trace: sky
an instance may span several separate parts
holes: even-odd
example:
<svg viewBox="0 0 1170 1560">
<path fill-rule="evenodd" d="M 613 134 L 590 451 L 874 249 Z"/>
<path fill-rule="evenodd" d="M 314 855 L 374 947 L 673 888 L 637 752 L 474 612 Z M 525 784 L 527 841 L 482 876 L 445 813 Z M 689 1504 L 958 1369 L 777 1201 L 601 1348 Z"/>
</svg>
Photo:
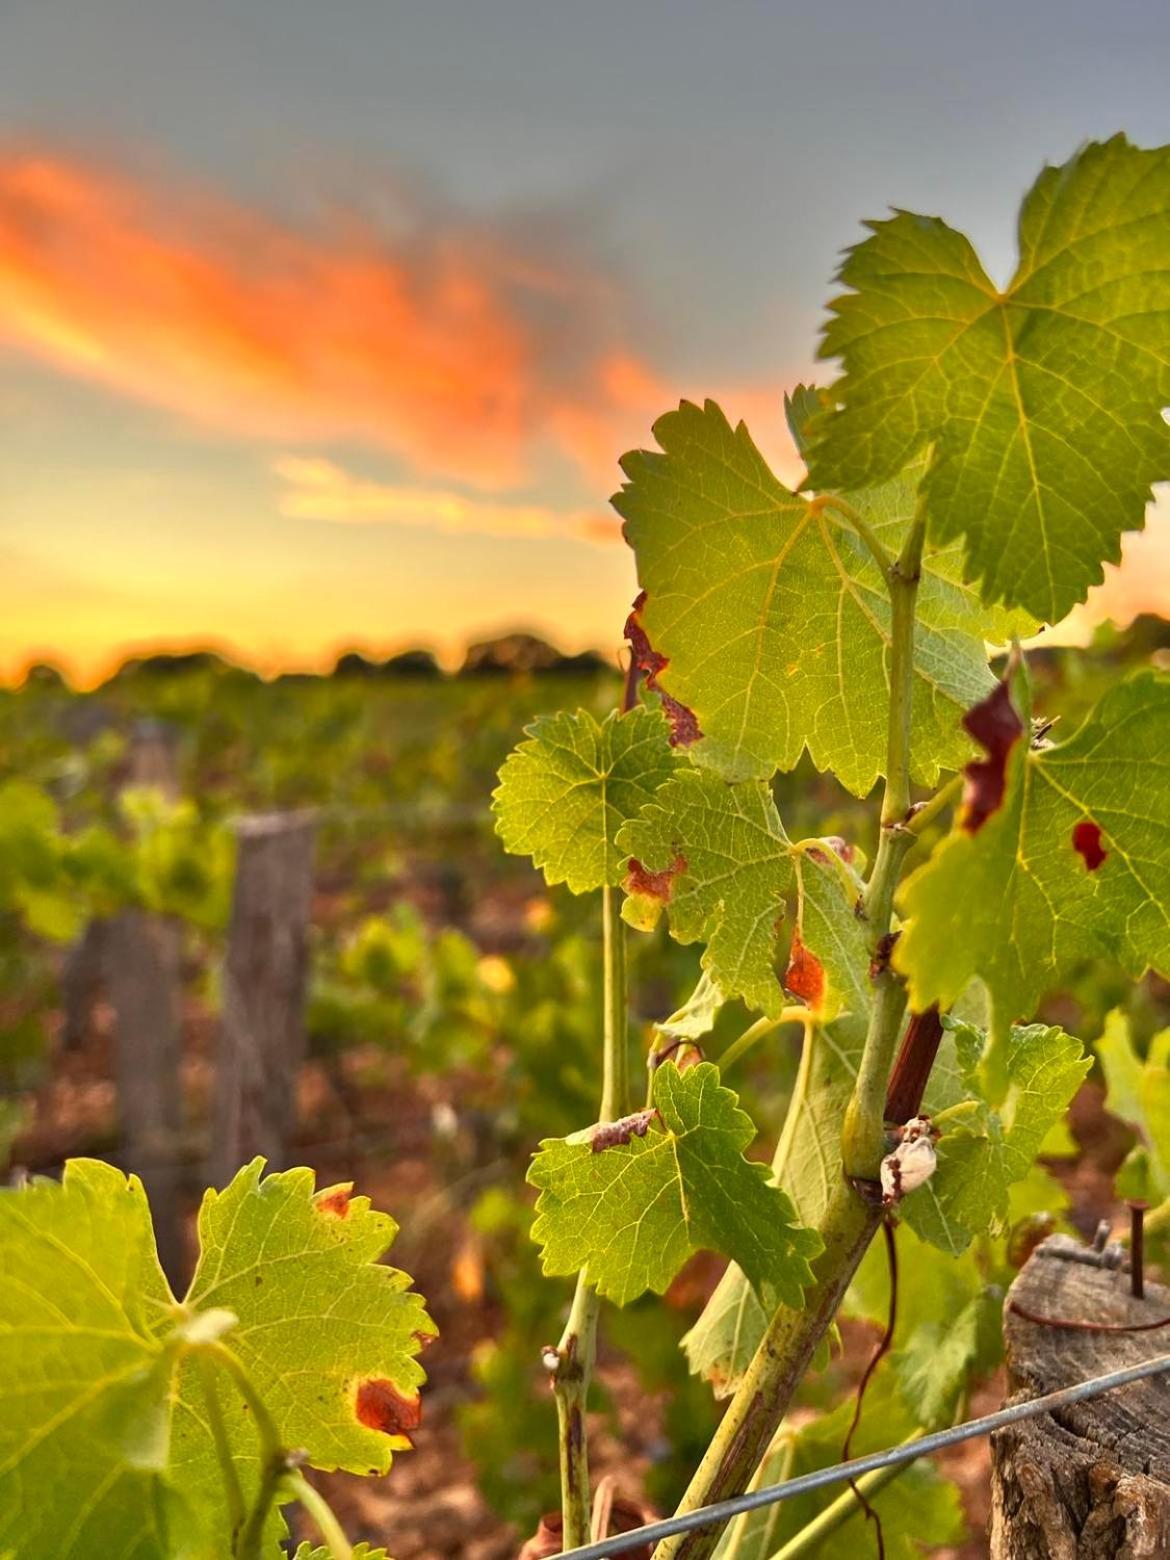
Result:
<svg viewBox="0 0 1170 1560">
<path fill-rule="evenodd" d="M 816 372 L 816 336 L 841 250 L 891 204 L 942 216 L 972 236 L 994 278 L 1011 275 L 1017 202 L 1041 166 L 1120 128 L 1145 146 L 1170 141 L 1170 7 L 1162 0 L 822 0 L 818 3 L 671 0 L 0 0 L 0 677 L 44 657 L 86 682 L 143 647 L 215 645 L 263 669 L 328 666 L 340 649 L 427 645 L 452 660 L 468 640 L 519 627 L 614 654 L 636 582 L 609 505 L 622 450 L 650 442 L 650 424 L 681 397 L 715 396 L 789 479 L 800 470 L 783 429 L 782 392 Z M 1170 504 L 1161 503 L 1088 606 L 1088 618 L 1170 608 Z"/>
</svg>

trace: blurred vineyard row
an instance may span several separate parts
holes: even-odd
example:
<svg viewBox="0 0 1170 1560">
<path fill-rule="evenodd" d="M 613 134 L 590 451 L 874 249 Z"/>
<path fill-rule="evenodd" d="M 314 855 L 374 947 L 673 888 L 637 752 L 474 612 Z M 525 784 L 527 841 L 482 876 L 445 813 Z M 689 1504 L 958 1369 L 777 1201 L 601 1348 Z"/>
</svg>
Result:
<svg viewBox="0 0 1170 1560">
<path fill-rule="evenodd" d="M 618 674 L 590 656 L 567 664 L 511 642 L 509 653 L 484 646 L 459 677 L 444 677 L 424 655 L 380 667 L 349 657 L 333 676 L 261 679 L 207 655 L 131 664 L 100 689 L 78 694 L 45 667 L 0 696 L 0 1155 L 23 1172 L 54 1172 L 68 1155 L 120 1156 L 111 1013 L 100 992 L 78 1011 L 62 998 L 86 928 L 132 905 L 174 918 L 182 928 L 184 1125 L 178 1150 L 189 1211 L 204 1183 L 222 955 L 233 884 L 234 819 L 247 812 L 318 810 L 307 1022 L 310 1055 L 299 1082 L 295 1156 L 331 1180 L 353 1178 L 403 1225 L 394 1260 L 416 1274 L 443 1331 L 427 1362 L 434 1384 L 415 1474 L 396 1468 L 392 1498 L 418 1507 L 419 1546 L 396 1527 L 397 1553 L 510 1554 L 508 1529 L 485 1521 L 483 1502 L 523 1534 L 556 1499 L 554 1413 L 538 1366 L 538 1345 L 557 1334 L 565 1286 L 542 1281 L 529 1240 L 524 1165 L 539 1138 L 570 1133 L 592 1120 L 597 1094 L 599 928 L 593 905 L 547 889 L 525 862 L 504 856 L 493 833 L 489 798 L 502 760 L 534 714 L 582 705 L 601 717 L 621 696 Z M 706 1384 L 688 1377 L 677 1344 L 719 1273 L 699 1263 L 675 1283 L 669 1313 L 637 1306 L 606 1316 L 602 1411 L 633 1456 L 644 1494 L 667 1506 L 705 1445 L 718 1411 Z M 1096 656 L 1043 648 L 1032 655 L 1037 710 L 1070 730 L 1107 683 L 1144 664 L 1170 665 L 1170 624 L 1142 617 L 1127 632 L 1102 631 Z M 1044 1017 L 1093 1043 L 1117 1007 L 1127 1015 L 1140 1053 L 1170 1020 L 1170 990 L 1152 978 L 1134 986 L 1091 965 L 1049 999 Z M 699 975 L 697 954 L 658 933 L 632 941 L 631 995 L 636 1024 L 645 1031 L 684 1002 Z M 829 831 L 871 851 L 862 805 L 804 765 L 775 784 L 781 815 L 792 837 Z M 779 1122 L 794 1068 L 788 1041 L 757 1051 L 734 1080 L 762 1121 Z M 1078 1171 L 1077 1142 L 1059 1144 L 1064 1190 L 1030 1187 L 1021 1215 L 1049 1200 L 1082 1225 L 1099 1217 L 1111 1184 Z M 147 722 L 173 751 L 177 794 L 126 784 L 129 744 Z M 808 1384 L 807 1405 L 826 1406 L 852 1369 L 848 1348 L 837 1364 Z M 713 1058 L 748 1022 L 734 1004 L 723 1010 L 707 1051 Z M 880 1314 L 879 1280 L 864 1271 L 856 1313 Z M 1133 1140 L 1118 1126 L 1094 1162 L 1120 1162 Z M 470 1469 L 464 1497 L 450 1475 L 453 1456 Z M 427 1446 L 442 1468 L 428 1484 Z M 383 1499 L 353 1489 L 353 1502 Z"/>
</svg>

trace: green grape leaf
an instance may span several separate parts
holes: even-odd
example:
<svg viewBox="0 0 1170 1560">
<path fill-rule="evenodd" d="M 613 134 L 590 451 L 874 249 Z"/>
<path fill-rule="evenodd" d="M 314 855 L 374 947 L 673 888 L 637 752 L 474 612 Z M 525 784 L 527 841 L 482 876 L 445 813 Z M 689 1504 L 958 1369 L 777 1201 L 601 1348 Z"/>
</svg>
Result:
<svg viewBox="0 0 1170 1560">
<path fill-rule="evenodd" d="M 619 850 L 630 859 L 622 917 L 638 928 L 649 929 L 667 906 L 672 934 L 680 943 L 706 942 L 702 965 L 726 996 L 741 996 L 750 1006 L 775 1015 L 785 1002 L 774 968 L 777 924 L 784 914 L 784 898 L 793 881 L 792 851 L 768 787 L 754 781 L 731 787 L 712 773 L 685 768 L 669 780 L 618 836 Z"/>
<path fill-rule="evenodd" d="M 1019 262 L 1014 278 L 1002 293 L 990 280 L 967 239 L 938 219 L 903 212 L 869 225 L 871 235 L 850 251 L 839 274 L 848 291 L 833 302 L 820 353 L 841 360 L 845 372 L 832 391 L 837 410 L 825 417 L 808 457 L 814 483 L 854 488 L 896 476 L 917 453 L 932 447 L 924 485 L 930 536 L 942 544 L 965 538 L 968 578 L 981 580 L 984 599 L 1022 605 L 1044 620 L 1057 621 L 1103 577 L 1102 560 L 1118 561 L 1122 531 L 1141 529 L 1152 483 L 1170 477 L 1170 444 L 1161 414 L 1170 394 L 1170 148 L 1140 150 L 1121 136 L 1086 146 L 1061 168 L 1046 167 L 1023 202 L 1019 225 Z"/>
<path fill-rule="evenodd" d="M 960 1542 L 965 1530 L 958 1488 L 942 1479 L 925 1459 L 908 1467 L 894 1483 L 873 1494 L 870 1501 L 880 1517 L 887 1560 L 920 1560 L 924 1552 Z M 715 1560 L 769 1560 L 839 1496 L 839 1487 L 832 1486 L 762 1508 L 728 1522 L 715 1553 Z M 784 1424 L 757 1471 L 752 1487 L 771 1484 L 838 1463 L 854 1409 L 851 1397 L 830 1413 L 797 1425 Z M 856 1456 L 882 1450 L 910 1436 L 918 1427 L 892 1381 L 879 1375 L 865 1395 L 860 1423 L 852 1439 L 851 1452 Z M 859 1504 L 852 1515 L 815 1547 L 816 1560 L 853 1560 L 873 1552 L 873 1528 Z"/>
<path fill-rule="evenodd" d="M 774 1017 L 785 1007 L 785 994 L 775 970 L 778 931 L 790 892 L 796 891 L 799 909 L 785 985 L 823 1019 L 834 1017 L 847 1005 L 866 1005 L 868 997 L 854 984 L 864 933 L 854 910 L 861 887 L 828 840 L 791 844 L 782 826 L 769 788 L 758 781 L 729 785 L 710 772 L 687 768 L 674 775 L 618 836 L 619 849 L 629 858 L 623 919 L 643 931 L 653 927 L 665 907 L 673 937 L 681 943 L 705 941 L 702 969 L 724 999 L 739 995 L 748 1005 Z"/>
<path fill-rule="evenodd" d="M 492 802 L 498 832 L 508 853 L 529 855 L 551 886 L 563 882 L 576 894 L 620 883 L 625 858 L 614 843 L 621 824 L 635 815 L 676 768 L 678 759 L 671 749 L 667 724 L 659 713 L 640 706 L 622 716 L 612 712 L 600 726 L 587 710 L 541 717 L 526 729 L 527 739 L 511 753 L 502 768 Z"/>
<path fill-rule="evenodd" d="M 899 1215 L 919 1236 L 953 1255 L 964 1250 L 973 1237 L 1003 1228 L 1009 1218 L 1011 1186 L 1026 1177 L 1051 1125 L 1060 1118 L 1091 1064 L 1077 1040 L 1058 1028 L 1035 1025 L 1013 1027 L 1004 1038 L 1001 1061 L 1004 1077 L 1003 1097 L 993 1107 L 983 1099 L 979 1065 L 985 1053 L 985 1035 L 973 1027 L 950 1019 L 958 1062 L 966 1084 L 970 1111 L 951 1107 L 956 1125 L 948 1125 L 937 1145 L 938 1165 L 931 1179 L 900 1202 Z"/>
<path fill-rule="evenodd" d="M 817 768 L 831 771 L 854 794 L 865 795 L 884 771 L 891 629 L 888 587 L 874 558 L 850 528 L 835 524 L 823 503 L 789 492 L 769 470 L 742 424 L 734 430 L 712 401 L 703 408 L 685 402 L 653 426 L 663 453 L 631 452 L 622 462 L 628 483 L 613 500 L 635 553 L 643 593 L 629 629 L 639 659 L 685 731 L 692 759 L 731 780 L 770 776 L 778 768 L 792 770 L 806 746 Z M 954 557 L 940 568 L 928 557 L 918 597 L 912 743 L 916 779 L 934 785 L 941 767 L 958 767 L 971 751 L 957 718 L 992 685 L 983 639 L 1005 625 L 991 622 L 971 592 L 957 581 Z M 888 550 L 899 549 L 915 508 L 916 471 L 878 490 L 848 495 Z"/>
<path fill-rule="evenodd" d="M 0 1247 L 6 1279 L 0 1299 L 0 1374 L 18 1386 L 0 1433 L 0 1543 L 15 1543 L 16 1560 L 52 1560 L 84 1554 L 123 1555 L 138 1560 L 217 1560 L 232 1549 L 231 1520 L 209 1425 L 201 1347 L 224 1336 L 270 1412 L 283 1445 L 302 1448 L 314 1467 L 385 1471 L 416 1419 L 421 1370 L 414 1356 L 435 1330 L 406 1276 L 376 1261 L 395 1234 L 395 1223 L 341 1186 L 315 1195 L 313 1172 L 298 1169 L 261 1179 L 261 1160 L 242 1170 L 223 1193 L 208 1192 L 199 1219 L 201 1254 L 192 1286 L 181 1305 L 172 1297 L 159 1268 L 142 1184 L 97 1161 L 71 1161 L 61 1185 L 46 1180 L 0 1194 Z M 251 1415 L 226 1372 L 215 1387 L 244 1498 L 252 1498 L 259 1483 L 259 1444 Z M 277 1556 L 282 1524 L 274 1513 L 264 1555 Z"/>
<path fill-rule="evenodd" d="M 864 1043 L 864 1021 L 850 1015 L 825 1027 L 812 1026 L 806 1031 L 804 1064 L 798 1077 L 797 1113 L 782 1135 L 772 1165 L 772 1180 L 788 1194 L 802 1225 L 817 1228 L 842 1173 L 841 1122 L 854 1085 Z M 691 1372 L 705 1378 L 718 1398 L 733 1394 L 765 1333 L 770 1316 L 740 1267 L 731 1261 L 699 1317 L 681 1341 Z"/>
<path fill-rule="evenodd" d="M 1138 1146 L 1118 1171 L 1118 1194 L 1140 1198 L 1154 1204 L 1170 1199 L 1170 1028 L 1154 1035 L 1144 1061 L 1135 1051 L 1128 1021 L 1122 1012 L 1115 1010 L 1108 1015 L 1104 1034 L 1093 1047 L 1101 1061 L 1107 1086 L 1106 1108 L 1128 1124 L 1139 1138 Z"/>
<path fill-rule="evenodd" d="M 170 1384 L 162 1339 L 171 1326 L 169 1293 L 155 1254 L 149 1208 L 140 1182 L 96 1161 L 69 1163 L 61 1185 L 38 1179 L 24 1188 L 0 1190 L 0 1369 L 6 1407 L 0 1419 L 0 1550 L 22 1560 L 54 1560 L 81 1555 L 133 1556 L 137 1560 L 180 1554 L 214 1560 L 210 1545 L 182 1544 L 189 1514 L 163 1476 L 167 1457 L 164 1411 Z"/>
<path fill-rule="evenodd" d="M 983 1361 L 994 1358 L 994 1343 L 1003 1301 L 1002 1292 L 983 1290 L 959 1309 L 942 1318 L 922 1322 L 890 1360 L 890 1367 L 897 1377 L 901 1392 L 916 1422 L 928 1432 L 953 1424 L 957 1406 Z"/>
<path fill-rule="evenodd" d="M 706 1062 L 681 1072 L 669 1061 L 654 1073 L 653 1110 L 564 1139 L 544 1140 L 527 1176 L 540 1192 L 532 1235 L 541 1247 L 544 1273 L 564 1276 L 587 1268 L 598 1293 L 622 1306 L 647 1290 L 662 1294 L 688 1257 L 700 1249 L 724 1252 L 739 1262 L 758 1291 L 772 1303 L 799 1307 L 811 1274 L 808 1260 L 822 1248 L 817 1234 L 796 1224 L 793 1206 L 783 1192 L 767 1184 L 767 1168 L 742 1157 L 756 1130 L 732 1091 L 720 1084 L 718 1068 Z"/>
<path fill-rule="evenodd" d="M 987 1280 L 989 1264 L 998 1277 L 1007 1271 L 998 1251 L 968 1249 L 950 1259 L 919 1238 L 905 1223 L 899 1223 L 894 1233 L 897 1255 L 899 1286 L 893 1342 L 887 1368 L 896 1376 L 901 1395 L 917 1424 L 927 1430 L 950 1423 L 961 1393 L 994 1371 L 1002 1356 L 1002 1287 Z M 885 1242 L 876 1241 L 867 1249 L 842 1306 L 843 1315 L 863 1318 L 884 1329 L 888 1321 L 890 1280 Z"/>
<path fill-rule="evenodd" d="M 841 1122 L 854 1085 L 864 1044 L 870 1001 L 868 977 L 869 954 L 864 923 L 854 914 L 854 894 L 846 876 L 832 864 L 827 847 L 818 857 L 804 852 L 795 858 L 799 892 L 797 919 L 802 941 L 814 951 L 825 973 L 826 1012 L 835 1015 L 830 1023 L 822 1020 L 807 1027 L 789 1115 L 772 1163 L 772 1178 L 790 1197 L 802 1225 L 817 1228 L 841 1179 Z M 681 1342 L 691 1371 L 706 1378 L 718 1397 L 734 1392 L 766 1329 L 769 1316 L 738 1264 L 730 1263 L 701 1314 Z"/>
<path fill-rule="evenodd" d="M 999 755 L 968 767 L 968 793 L 957 827 L 905 883 L 898 902 L 906 925 L 894 953 L 894 963 L 908 978 L 912 1008 L 921 1011 L 934 1002 L 947 1009 L 976 974 L 988 988 L 996 1026 L 1032 1015 L 1040 998 L 1083 958 L 1113 959 L 1136 978 L 1148 967 L 1170 972 L 1170 743 L 1170 678 L 1148 671 L 1109 689 L 1070 741 L 1035 750 L 1026 739 L 1029 715 L 1026 681 L 1019 670 L 967 719 L 995 723 L 985 734 Z"/>
<path fill-rule="evenodd" d="M 654 1028 L 666 1041 L 681 1040 L 696 1041 L 713 1030 L 725 1000 L 719 985 L 707 972 L 703 970 L 693 991 L 684 1004 L 664 1020 L 655 1024 Z"/>
</svg>

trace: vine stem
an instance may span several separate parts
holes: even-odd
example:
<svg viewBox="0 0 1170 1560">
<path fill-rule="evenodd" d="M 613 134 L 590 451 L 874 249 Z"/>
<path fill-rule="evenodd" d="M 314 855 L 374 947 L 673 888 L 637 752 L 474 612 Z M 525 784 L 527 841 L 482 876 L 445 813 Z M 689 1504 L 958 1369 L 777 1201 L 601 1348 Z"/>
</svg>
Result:
<svg viewBox="0 0 1170 1560">
<path fill-rule="evenodd" d="M 824 494 L 809 502 L 822 512 L 833 512 L 846 522 L 868 549 L 883 574 L 888 574 L 893 564 L 891 556 L 863 515 L 842 496 L 834 494 Z"/>
<path fill-rule="evenodd" d="M 880 1195 L 862 1196 L 854 1183 L 875 1183 L 884 1149 L 884 1102 L 906 1000 L 903 986 L 889 966 L 888 953 L 894 894 L 905 856 L 917 837 L 905 827 L 911 799 L 910 766 L 914 624 L 925 529 L 925 511 L 921 501 L 899 556 L 886 572 L 891 601 L 891 666 L 886 780 L 879 845 L 863 904 L 872 942 L 874 1000 L 856 1083 L 846 1113 L 842 1134 L 843 1178 L 832 1193 L 819 1229 L 825 1248 L 812 1264 L 813 1281 L 798 1312 L 782 1306 L 777 1309 L 678 1508 L 680 1515 L 744 1491 L 778 1427 L 820 1341 L 833 1320 L 859 1262 L 883 1218 Z M 655 1550 L 655 1560 L 708 1560 L 718 1541 L 717 1531 L 700 1529 L 663 1540 Z"/>
<path fill-rule="evenodd" d="M 566 1326 L 556 1349 L 546 1352 L 558 1417 L 558 1435 L 564 1548 L 571 1548 L 590 1541 L 590 1491 L 585 1413 L 595 1357 L 599 1300 L 584 1269 L 579 1275 Z M 613 1121 L 628 1113 L 630 1088 L 625 943 L 625 926 L 620 917 L 620 893 L 607 885 L 602 891 L 603 946 L 603 1079 L 599 1121 Z"/>
<path fill-rule="evenodd" d="M 264 1529 L 269 1514 L 288 1471 L 287 1463 L 282 1453 L 273 1458 L 266 1459 L 262 1468 L 261 1481 L 252 1508 L 240 1533 L 235 1552 L 235 1560 L 261 1560 L 263 1552 Z"/>
<path fill-rule="evenodd" d="M 295 1470 L 286 1474 L 284 1482 L 287 1489 L 300 1503 L 309 1514 L 324 1540 L 333 1560 L 353 1560 L 353 1549 L 343 1531 L 334 1512 L 320 1492 L 311 1484 L 300 1471 Z"/>
<path fill-rule="evenodd" d="M 787 1023 L 799 1023 L 807 1028 L 810 1018 L 810 1012 L 806 1007 L 793 1005 L 784 1008 L 775 1018 L 763 1017 L 755 1021 L 727 1046 L 717 1060 L 721 1073 L 725 1072 L 760 1040 Z"/>
<path fill-rule="evenodd" d="M 936 791 L 934 795 L 917 809 L 905 824 L 905 828 L 912 834 L 919 835 L 935 822 L 941 813 L 956 802 L 961 795 L 965 781 L 962 773 L 954 776 Z"/>
<path fill-rule="evenodd" d="M 275 1424 L 244 1363 L 228 1346 L 217 1340 L 199 1346 L 201 1363 L 215 1361 L 231 1376 L 253 1418 L 260 1444 L 261 1480 L 251 1508 L 239 1523 L 232 1560 L 260 1560 L 266 1520 L 289 1468 L 289 1455 L 283 1446 Z M 216 1435 L 217 1452 L 222 1463 L 224 1455 Z M 216 1417 L 213 1413 L 212 1422 L 214 1436 Z"/>
<path fill-rule="evenodd" d="M 224 1485 L 232 1533 L 233 1544 L 238 1541 L 247 1518 L 247 1508 L 225 1423 L 218 1391 L 218 1385 L 210 1360 L 200 1351 L 195 1351 L 197 1370 L 207 1409 L 208 1419 Z"/>
<path fill-rule="evenodd" d="M 602 889 L 603 943 L 603 1085 L 599 1120 L 604 1121 L 616 1120 L 628 1112 L 630 1089 L 628 1033 L 625 925 L 620 916 L 621 895 L 619 890 L 606 886 Z"/>
<path fill-rule="evenodd" d="M 888 573 L 892 612 L 890 698 L 886 787 L 882 806 L 880 840 L 871 878 L 863 905 L 870 925 L 874 1001 L 856 1084 L 845 1117 L 842 1141 L 845 1176 L 875 1182 L 885 1149 L 884 1117 L 886 1094 L 906 1001 L 905 988 L 890 966 L 889 952 L 894 896 L 905 857 L 917 838 L 906 826 L 911 802 L 910 759 L 915 615 L 926 519 L 920 505 L 900 555 Z"/>
</svg>

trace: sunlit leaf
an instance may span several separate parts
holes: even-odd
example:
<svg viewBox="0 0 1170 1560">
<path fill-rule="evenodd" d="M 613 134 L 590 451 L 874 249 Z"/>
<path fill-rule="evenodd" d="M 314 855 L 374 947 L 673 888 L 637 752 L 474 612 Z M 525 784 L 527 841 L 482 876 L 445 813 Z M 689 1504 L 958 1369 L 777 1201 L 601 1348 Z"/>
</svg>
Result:
<svg viewBox="0 0 1170 1560">
<path fill-rule="evenodd" d="M 1012 1028 L 1004 1038 L 1002 1058 L 1004 1085 L 1001 1098 L 992 1103 L 984 1098 L 980 1063 L 985 1051 L 986 1035 L 970 1026 L 954 1022 L 952 1032 L 971 1110 L 954 1114 L 937 1145 L 938 1165 L 933 1177 L 899 1203 L 899 1216 L 921 1237 L 953 1254 L 963 1251 L 973 1237 L 1003 1228 L 1009 1215 L 1011 1185 L 1026 1178 L 1050 1126 L 1060 1118 L 1091 1064 L 1077 1040 L 1058 1028 L 1039 1025 Z"/>
<path fill-rule="evenodd" d="M 830 771 L 855 794 L 865 795 L 884 771 L 891 629 L 888 585 L 865 545 L 818 503 L 788 491 L 772 474 L 742 425 L 733 430 L 716 404 L 684 404 L 654 424 L 662 453 L 633 452 L 622 461 L 628 484 L 614 499 L 636 558 L 645 598 L 635 617 L 656 658 L 655 684 L 692 713 L 702 736 L 687 749 L 694 761 L 733 781 L 793 768 L 806 746 L 817 768 Z M 959 767 L 970 750 L 957 718 L 992 685 L 983 642 L 999 628 L 955 577 L 953 557 L 938 567 L 928 558 L 921 585 L 916 639 L 912 751 L 916 777 L 933 784 L 942 767 Z M 885 546 L 896 553 L 915 509 L 915 472 L 875 491 L 849 495 Z"/>
<path fill-rule="evenodd" d="M 607 1127 L 543 1142 L 529 1170 L 529 1181 L 540 1189 L 532 1237 L 540 1244 L 545 1273 L 568 1275 L 586 1268 L 598 1292 L 622 1306 L 648 1289 L 661 1294 L 695 1249 L 719 1251 L 735 1258 L 769 1302 L 800 1306 L 802 1288 L 812 1280 L 808 1260 L 821 1248 L 818 1235 L 798 1225 L 792 1204 L 782 1192 L 767 1184 L 767 1168 L 742 1157 L 756 1132 L 733 1092 L 720 1084 L 718 1068 L 707 1062 L 681 1072 L 669 1061 L 654 1073 L 654 1118 L 642 1113 L 633 1132 Z"/>
<path fill-rule="evenodd" d="M 911 1006 L 920 1011 L 935 1001 L 947 1009 L 976 974 L 988 988 L 997 1024 L 1032 1015 L 1042 994 L 1057 985 L 1080 959 L 1109 958 L 1137 977 L 1148 967 L 1170 972 L 1170 723 L 1170 677 L 1145 672 L 1109 689 L 1070 741 L 1038 750 L 1029 746 L 1026 685 L 1018 674 L 1011 685 L 1021 731 L 1007 758 L 1002 801 L 972 833 L 964 819 L 905 884 L 898 904 L 907 924 L 895 950 L 894 963 L 909 979 Z"/>
<path fill-rule="evenodd" d="M 527 737 L 505 761 L 493 799 L 496 826 L 507 852 L 530 856 L 550 884 L 565 882 L 573 894 L 620 883 L 624 858 L 614 842 L 619 828 L 645 804 L 676 767 L 665 722 L 658 712 L 639 707 L 624 715 L 611 714 L 600 726 L 586 710 L 538 718 L 527 730 Z"/>
<path fill-rule="evenodd" d="M 283 1446 L 302 1448 L 313 1467 L 384 1471 L 418 1419 L 419 1347 L 435 1330 L 405 1275 L 377 1261 L 395 1234 L 394 1222 L 343 1186 L 315 1195 L 313 1172 L 296 1169 L 262 1179 L 260 1160 L 242 1170 L 224 1192 L 208 1192 L 199 1219 L 200 1260 L 184 1302 L 172 1298 L 158 1264 L 142 1184 L 99 1162 L 77 1159 L 62 1180 L 0 1191 L 0 1373 L 9 1387 L 0 1435 L 0 1539 L 18 1560 L 74 1560 L 85 1554 L 144 1560 L 220 1560 L 232 1547 L 232 1527 L 220 1464 L 211 1435 L 199 1350 L 221 1341 L 243 1364 L 271 1416 Z M 259 1444 L 253 1418 L 233 1382 L 211 1355 L 217 1397 L 245 1499 L 253 1498 L 260 1482 Z M 265 1557 L 278 1555 L 279 1517 L 272 1517 Z"/>
<path fill-rule="evenodd" d="M 894 477 L 928 445 L 932 454 L 924 484 L 930 535 L 943 544 L 964 538 L 968 578 L 981 580 L 985 599 L 1023 605 L 1044 620 L 1057 621 L 1103 577 L 1102 561 L 1118 561 L 1122 532 L 1141 528 L 1152 483 L 1170 477 L 1170 436 L 1160 413 L 1170 400 L 1170 148 L 1141 151 L 1121 136 L 1085 147 L 1061 168 L 1046 167 L 1023 203 L 1019 225 L 1019 264 L 1005 292 L 993 285 L 967 239 L 938 219 L 902 212 L 870 225 L 871 235 L 849 252 L 839 276 L 848 291 L 832 303 L 821 355 L 842 360 L 845 373 L 831 391 L 837 406 L 808 454 L 813 481 L 852 489 Z"/>
</svg>

